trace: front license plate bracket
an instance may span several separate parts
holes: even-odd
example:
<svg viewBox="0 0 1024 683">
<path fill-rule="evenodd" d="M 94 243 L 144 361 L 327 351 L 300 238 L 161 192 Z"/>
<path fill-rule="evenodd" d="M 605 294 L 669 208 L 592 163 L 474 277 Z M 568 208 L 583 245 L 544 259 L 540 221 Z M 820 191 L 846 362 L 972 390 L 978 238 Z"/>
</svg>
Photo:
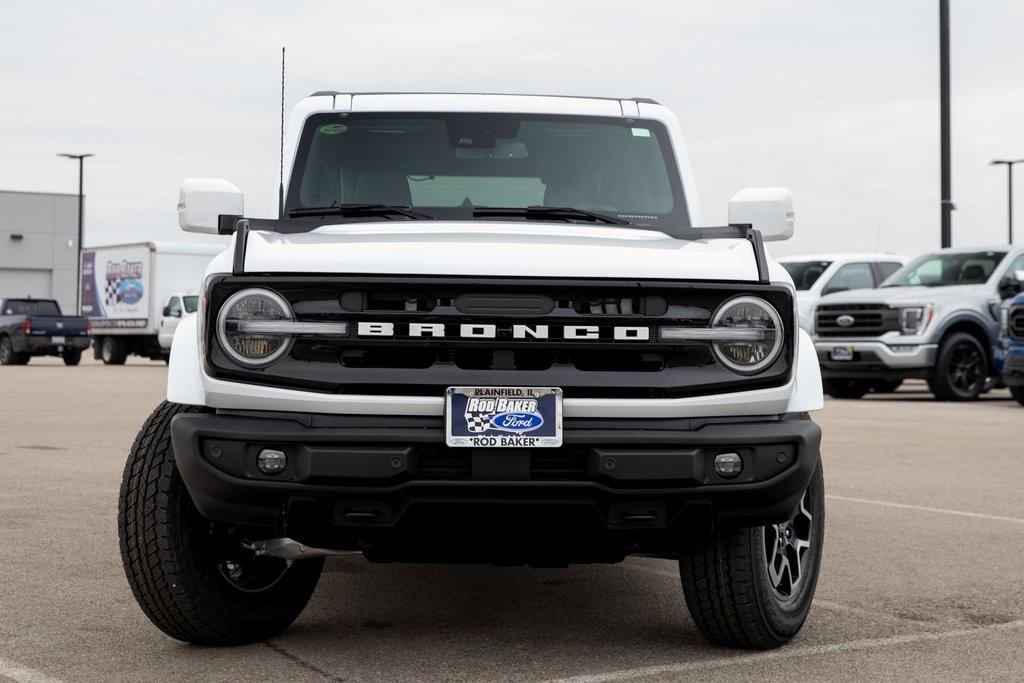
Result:
<svg viewBox="0 0 1024 683">
<path fill-rule="evenodd" d="M 562 390 L 554 387 L 448 387 L 445 396 L 445 420 L 446 444 L 451 447 L 492 448 L 554 448 L 562 446 Z"/>
</svg>

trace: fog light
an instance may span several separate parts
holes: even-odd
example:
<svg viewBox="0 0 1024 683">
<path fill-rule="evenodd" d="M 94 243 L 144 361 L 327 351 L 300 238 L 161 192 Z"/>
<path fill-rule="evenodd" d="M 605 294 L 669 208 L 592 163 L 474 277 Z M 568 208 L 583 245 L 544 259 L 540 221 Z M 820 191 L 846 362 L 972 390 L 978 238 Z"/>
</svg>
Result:
<svg viewBox="0 0 1024 683">
<path fill-rule="evenodd" d="M 286 454 L 282 451 L 270 449 L 264 449 L 259 454 L 257 464 L 259 469 L 263 474 L 272 476 L 280 473 L 286 468 L 287 462 Z"/>
<path fill-rule="evenodd" d="M 724 478 L 733 478 L 739 475 L 742 469 L 742 460 L 738 453 L 721 453 L 715 456 L 713 463 L 714 469 L 717 474 Z"/>
</svg>

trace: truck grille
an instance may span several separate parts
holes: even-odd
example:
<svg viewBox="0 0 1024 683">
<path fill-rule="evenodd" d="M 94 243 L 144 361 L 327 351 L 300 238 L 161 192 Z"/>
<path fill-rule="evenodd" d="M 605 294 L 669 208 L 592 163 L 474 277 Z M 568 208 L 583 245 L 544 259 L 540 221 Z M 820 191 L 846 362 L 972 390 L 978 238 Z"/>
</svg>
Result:
<svg viewBox="0 0 1024 683">
<path fill-rule="evenodd" d="M 1011 308 L 1008 314 L 1008 331 L 1011 338 L 1024 341 L 1024 307 L 1019 306 Z"/>
<path fill-rule="evenodd" d="M 818 306 L 815 321 L 815 334 L 819 337 L 876 337 L 890 331 L 899 331 L 899 312 L 891 307 L 880 304 L 827 304 Z"/>
<path fill-rule="evenodd" d="M 220 378 L 329 393 L 441 396 L 447 386 L 553 386 L 562 388 L 566 397 L 673 397 L 777 386 L 787 381 L 792 361 L 793 307 L 788 289 L 771 286 L 672 282 L 527 280 L 496 278 L 410 278 L 267 276 L 226 276 L 211 285 L 207 318 L 207 373 Z M 288 353 L 267 368 L 245 369 L 231 362 L 215 340 L 216 311 L 229 295 L 246 287 L 271 287 L 289 301 L 299 321 L 345 321 L 351 331 L 361 322 L 393 325 L 394 330 L 408 331 L 411 324 L 444 326 L 446 337 L 397 335 L 372 337 L 351 334 L 346 338 L 296 337 Z M 661 325 L 707 327 L 716 308 L 731 297 L 755 293 L 777 308 L 786 330 L 784 351 L 771 367 L 753 377 L 740 376 L 716 361 L 707 341 L 660 341 L 657 330 Z M 475 339 L 449 335 L 463 325 L 495 326 L 497 337 Z M 552 332 L 548 338 L 514 336 L 513 325 L 546 326 Z M 599 337 L 585 340 L 565 338 L 567 326 L 598 327 Z M 616 338 L 612 329 L 623 326 L 648 330 L 649 339 Z"/>
</svg>

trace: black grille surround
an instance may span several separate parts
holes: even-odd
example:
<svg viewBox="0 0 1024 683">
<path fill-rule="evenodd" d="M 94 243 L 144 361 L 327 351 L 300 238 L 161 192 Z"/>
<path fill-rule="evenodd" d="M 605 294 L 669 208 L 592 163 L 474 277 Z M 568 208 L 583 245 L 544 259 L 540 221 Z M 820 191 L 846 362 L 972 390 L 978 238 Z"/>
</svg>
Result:
<svg viewBox="0 0 1024 683">
<path fill-rule="evenodd" d="M 1014 306 L 1008 310 L 1008 334 L 1013 340 L 1024 341 L 1024 306 Z"/>
<path fill-rule="evenodd" d="M 815 317 L 815 335 L 824 338 L 842 337 L 846 338 L 877 337 L 891 331 L 899 331 L 899 310 L 883 304 L 826 304 L 817 306 Z M 839 320 L 846 315 L 853 319 L 853 323 L 845 326 L 839 324 Z"/>
<path fill-rule="evenodd" d="M 430 277 L 245 274 L 220 276 L 211 280 L 205 312 L 205 371 L 217 379 L 325 393 L 440 396 L 447 386 L 560 386 L 566 398 L 667 398 L 703 395 L 781 386 L 789 380 L 793 363 L 793 298 L 787 287 L 749 283 L 668 281 L 544 279 L 481 277 Z M 252 286 L 272 289 L 289 301 L 298 321 L 348 322 L 347 339 L 296 337 L 285 355 L 265 368 L 245 368 L 233 362 L 216 341 L 216 316 L 223 302 L 233 293 Z M 759 296 L 776 308 L 785 330 L 782 352 L 772 365 L 754 376 L 738 375 L 716 360 L 707 342 L 662 342 L 657 338 L 660 325 L 707 327 L 717 307 L 727 300 L 740 295 Z M 357 337 L 354 330 L 359 322 L 394 322 L 397 331 L 409 323 L 496 324 L 497 339 L 378 337 Z M 511 324 L 548 325 L 554 331 L 565 325 L 597 325 L 602 329 L 599 340 L 537 339 L 512 339 Z M 649 341 L 612 339 L 612 326 L 649 327 Z"/>
</svg>

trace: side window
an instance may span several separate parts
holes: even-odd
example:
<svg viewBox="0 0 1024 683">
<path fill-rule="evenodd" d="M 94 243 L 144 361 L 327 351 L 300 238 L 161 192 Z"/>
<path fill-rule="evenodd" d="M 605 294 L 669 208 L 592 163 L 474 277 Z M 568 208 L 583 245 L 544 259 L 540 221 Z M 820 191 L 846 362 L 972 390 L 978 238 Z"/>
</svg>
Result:
<svg viewBox="0 0 1024 683">
<path fill-rule="evenodd" d="M 851 263 L 841 267 L 823 289 L 823 294 L 856 289 L 874 288 L 875 284 L 872 270 L 869 263 Z"/>
<path fill-rule="evenodd" d="M 901 264 L 897 262 L 877 262 L 876 265 L 879 275 L 879 284 L 898 270 L 901 266 Z"/>
<path fill-rule="evenodd" d="M 1022 254 L 1012 263 L 1006 272 L 1006 276 L 1012 277 L 1016 277 L 1018 273 L 1024 274 L 1024 254 Z"/>
<path fill-rule="evenodd" d="M 1024 253 L 1014 260 L 1006 271 L 997 285 L 1000 298 L 1009 299 L 1024 291 Z"/>
<path fill-rule="evenodd" d="M 175 296 L 176 297 L 172 297 L 169 303 L 170 315 L 174 317 L 181 317 L 182 311 L 181 301 L 179 297 Z"/>
</svg>

